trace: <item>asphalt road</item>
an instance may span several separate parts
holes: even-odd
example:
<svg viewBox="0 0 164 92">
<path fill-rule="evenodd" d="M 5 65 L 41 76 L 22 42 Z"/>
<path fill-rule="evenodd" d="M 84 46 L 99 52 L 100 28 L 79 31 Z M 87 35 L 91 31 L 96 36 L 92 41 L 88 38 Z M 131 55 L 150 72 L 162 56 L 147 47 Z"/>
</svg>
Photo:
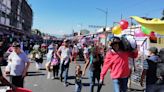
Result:
<svg viewBox="0 0 164 92">
<path fill-rule="evenodd" d="M 73 63 L 70 64 L 69 73 L 69 79 L 68 81 L 70 85 L 67 87 L 64 86 L 62 82 L 61 82 L 57 79 L 53 80 L 51 79 L 47 79 L 47 73 L 44 69 L 42 70 L 37 71 L 35 67 L 35 63 L 33 62 L 30 67 L 28 75 L 30 75 L 25 78 L 25 87 L 30 89 L 34 91 L 32 92 L 74 92 L 75 87 L 74 84 L 74 76 L 75 68 L 75 64 Z M 113 92 L 113 88 L 112 81 L 111 82 L 110 78 L 108 73 L 105 79 L 105 84 L 102 89 L 102 92 Z M 82 92 L 89 92 L 89 85 L 88 72 L 87 70 L 86 77 L 85 75 L 82 81 L 83 81 L 83 83 Z M 82 63 L 80 64 L 83 68 L 84 63 L 83 65 L 82 62 L 79 61 L 78 63 Z M 98 86 L 95 86 L 95 92 L 97 87 Z M 44 64 L 43 65 L 44 67 Z"/>
<path fill-rule="evenodd" d="M 53 80 L 51 79 L 47 79 L 47 73 L 45 69 L 41 70 L 36 70 L 35 66 L 35 62 L 32 62 L 29 70 L 28 75 L 25 79 L 25 82 L 24 87 L 30 89 L 34 92 L 74 92 L 75 87 L 74 82 L 75 64 L 73 63 L 70 64 L 69 73 L 69 77 L 68 81 L 70 85 L 67 87 L 64 86 L 62 82 L 61 82 L 57 79 Z M 114 92 L 113 88 L 112 79 L 111 81 L 110 76 L 109 72 L 108 72 L 105 78 L 104 83 L 105 84 L 102 88 L 101 92 Z M 89 92 L 89 87 L 88 70 L 82 81 L 83 83 L 82 92 Z M 138 89 L 140 90 L 138 91 L 134 90 L 132 91 L 128 91 L 131 92 L 142 92 L 144 91 L 140 91 L 142 88 L 141 87 L 136 85 L 137 84 L 132 84 L 132 88 L 134 89 Z M 77 62 L 82 66 L 83 69 L 83 65 L 84 65 L 82 61 Z M 95 86 L 95 92 L 96 92 L 97 86 Z M 43 64 L 43 68 L 45 65 L 46 64 Z M 4 70 L 4 67 L 3 68 Z"/>
</svg>

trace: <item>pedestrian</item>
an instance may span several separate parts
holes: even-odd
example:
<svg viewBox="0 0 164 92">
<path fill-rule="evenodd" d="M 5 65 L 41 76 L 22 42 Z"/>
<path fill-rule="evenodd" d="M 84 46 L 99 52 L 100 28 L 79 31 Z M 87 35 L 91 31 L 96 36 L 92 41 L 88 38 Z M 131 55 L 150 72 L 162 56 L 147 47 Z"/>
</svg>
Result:
<svg viewBox="0 0 164 92">
<path fill-rule="evenodd" d="M 52 44 L 51 43 L 48 47 L 47 59 L 46 66 L 46 68 L 47 72 L 48 70 L 47 79 L 50 79 L 51 75 L 50 77 L 51 73 L 51 70 L 52 72 L 53 66 L 51 64 L 54 50 L 54 45 Z"/>
<path fill-rule="evenodd" d="M 157 64 L 157 75 L 156 73 L 158 80 L 157 78 L 156 86 L 156 90 L 155 88 L 154 92 L 163 92 L 164 90 L 164 48 L 162 48 L 161 50 L 160 48 L 159 55 L 158 53 L 160 60 L 159 58 L 159 62 Z"/>
<path fill-rule="evenodd" d="M 146 92 L 155 92 L 154 89 L 155 89 L 155 85 L 157 80 L 158 79 L 156 75 L 157 73 L 157 64 L 159 60 L 159 58 L 157 54 L 158 54 L 158 49 L 155 47 L 150 47 L 148 50 L 148 57 L 145 61 L 144 59 L 143 65 L 143 69 L 141 77 L 141 81 L 140 82 L 141 86 L 143 86 L 143 83 L 146 75 Z"/>
<path fill-rule="evenodd" d="M 89 59 L 89 49 L 87 44 L 83 44 L 84 48 L 83 54 L 85 62 L 86 63 Z"/>
<path fill-rule="evenodd" d="M 123 46 L 120 38 L 118 37 L 114 37 L 111 39 L 110 46 L 110 47 L 107 53 L 106 54 L 104 61 L 104 63 L 101 71 L 100 80 L 100 84 L 102 84 L 105 76 L 109 68 L 110 70 L 110 74 L 113 81 L 114 88 L 114 92 L 126 92 L 127 90 L 127 86 L 128 78 L 130 75 L 130 71 L 128 61 L 128 57 L 136 58 L 138 54 L 138 51 L 136 50 L 131 52 L 129 51 L 124 51 L 124 48 L 121 46 Z"/>
<path fill-rule="evenodd" d="M 89 68 L 89 72 L 90 86 L 90 91 L 88 92 L 94 92 L 95 80 L 96 78 L 99 85 L 100 75 L 102 62 L 101 62 L 99 54 L 100 52 L 97 46 L 93 45 L 95 46 L 91 48 L 91 51 L 89 55 L 89 58 L 86 62 L 84 66 L 83 75 L 84 77 L 87 68 L 89 67 L 87 66 L 91 66 Z M 97 89 L 97 92 L 99 92 L 99 86 Z"/>
<path fill-rule="evenodd" d="M 33 47 L 33 51 L 31 52 L 32 58 L 33 58 L 35 62 L 36 68 L 38 70 L 42 69 L 43 57 L 43 53 L 41 51 L 41 46 L 39 44 L 35 44 Z"/>
<path fill-rule="evenodd" d="M 80 65 L 76 65 L 76 66 L 75 70 L 76 68 L 75 73 L 75 92 L 81 92 L 82 86 L 82 75 L 81 66 Z"/>
<path fill-rule="evenodd" d="M 69 46 L 69 40 L 65 39 L 63 43 L 63 46 L 59 47 L 58 52 L 57 50 L 57 54 L 60 59 L 60 80 L 62 83 L 63 75 L 63 71 L 65 73 L 64 78 L 64 85 L 67 86 L 68 86 L 68 82 L 67 82 L 69 67 L 70 61 L 72 57 L 72 53 L 70 52 L 72 52 Z"/>
<path fill-rule="evenodd" d="M 28 58 L 26 54 L 21 50 L 20 45 L 18 42 L 13 42 L 12 47 L 13 45 L 13 52 L 9 55 L 8 60 L 8 64 L 6 68 L 6 74 L 9 74 L 10 76 L 11 83 L 18 87 L 23 87 L 24 82 L 24 78 L 26 77 L 27 72 L 30 65 L 29 59 Z"/>
<path fill-rule="evenodd" d="M 4 76 L 3 77 L 2 71 L 0 66 L 0 81 L 2 85 L 6 86 L 10 86 L 13 90 L 14 91 L 15 90 L 15 86 L 8 81 Z M 2 62 L 3 56 L 3 52 L 0 51 L 0 62 Z"/>
<path fill-rule="evenodd" d="M 59 59 L 57 55 L 57 48 L 56 50 L 57 47 L 55 45 L 54 51 L 52 53 L 52 59 L 51 64 L 53 68 L 53 75 L 52 79 L 58 79 L 59 67 L 60 64 Z"/>
<path fill-rule="evenodd" d="M 76 65 L 77 62 L 77 56 L 79 51 L 76 43 L 75 43 L 73 47 L 72 53 L 73 57 L 73 60 Z"/>
</svg>

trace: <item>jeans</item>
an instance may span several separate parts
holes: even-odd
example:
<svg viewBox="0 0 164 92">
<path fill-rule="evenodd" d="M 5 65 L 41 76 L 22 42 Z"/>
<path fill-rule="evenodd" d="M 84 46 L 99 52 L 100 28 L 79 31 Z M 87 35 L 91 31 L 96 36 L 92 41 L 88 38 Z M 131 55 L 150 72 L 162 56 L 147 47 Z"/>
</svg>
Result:
<svg viewBox="0 0 164 92">
<path fill-rule="evenodd" d="M 75 82 L 75 92 L 81 92 L 82 87 L 82 83 L 81 82 L 77 82 L 76 84 Z"/>
<path fill-rule="evenodd" d="M 96 78 L 97 80 L 99 85 L 100 76 L 100 72 L 98 71 L 94 72 L 96 71 L 89 71 L 90 76 L 89 74 L 90 84 L 90 92 L 94 92 L 95 80 Z M 100 89 L 97 88 L 97 92 L 100 92 L 98 90 Z"/>
<path fill-rule="evenodd" d="M 64 83 L 67 83 L 68 75 L 69 68 L 69 64 L 65 65 L 61 63 L 60 66 L 61 71 L 60 74 L 60 78 L 62 78 L 63 77 L 63 73 L 64 71 Z"/>
<path fill-rule="evenodd" d="M 128 78 L 120 78 L 118 79 L 113 79 L 114 88 L 114 92 L 126 92 L 127 88 Z"/>
</svg>

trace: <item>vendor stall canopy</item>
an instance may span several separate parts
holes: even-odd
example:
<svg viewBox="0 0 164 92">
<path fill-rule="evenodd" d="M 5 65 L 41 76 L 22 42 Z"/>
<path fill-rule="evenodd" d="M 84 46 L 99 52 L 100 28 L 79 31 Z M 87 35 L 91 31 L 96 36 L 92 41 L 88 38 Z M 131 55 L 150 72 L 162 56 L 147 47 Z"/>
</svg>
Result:
<svg viewBox="0 0 164 92">
<path fill-rule="evenodd" d="M 164 35 L 164 21 L 161 20 L 157 18 L 155 18 L 151 20 L 146 20 L 137 16 L 130 16 L 140 24 L 146 28 L 152 31 L 152 32 L 156 32 L 157 34 Z"/>
</svg>

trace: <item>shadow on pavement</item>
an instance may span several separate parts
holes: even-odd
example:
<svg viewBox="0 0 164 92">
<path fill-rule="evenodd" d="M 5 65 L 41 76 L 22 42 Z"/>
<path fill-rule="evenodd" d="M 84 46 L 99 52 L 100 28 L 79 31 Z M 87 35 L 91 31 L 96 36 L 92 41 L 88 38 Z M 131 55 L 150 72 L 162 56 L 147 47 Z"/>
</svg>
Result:
<svg viewBox="0 0 164 92">
<path fill-rule="evenodd" d="M 128 92 L 144 92 L 144 89 L 140 89 L 130 88 L 129 87 Z"/>
<path fill-rule="evenodd" d="M 29 74 L 26 76 L 44 76 L 46 74 L 40 73 L 36 74 Z"/>
<path fill-rule="evenodd" d="M 87 77 L 82 77 L 82 79 L 90 79 Z"/>
<path fill-rule="evenodd" d="M 27 76 L 41 76 L 46 75 L 38 71 L 31 71 L 27 73 Z"/>
<path fill-rule="evenodd" d="M 31 71 L 26 73 L 29 73 L 27 74 L 36 73 L 42 73 L 38 71 Z"/>
<path fill-rule="evenodd" d="M 41 70 L 46 70 L 46 68 L 41 68 L 43 69 L 38 69 Z"/>
<path fill-rule="evenodd" d="M 68 76 L 68 80 L 76 79 L 75 78 L 75 76 Z"/>
</svg>

